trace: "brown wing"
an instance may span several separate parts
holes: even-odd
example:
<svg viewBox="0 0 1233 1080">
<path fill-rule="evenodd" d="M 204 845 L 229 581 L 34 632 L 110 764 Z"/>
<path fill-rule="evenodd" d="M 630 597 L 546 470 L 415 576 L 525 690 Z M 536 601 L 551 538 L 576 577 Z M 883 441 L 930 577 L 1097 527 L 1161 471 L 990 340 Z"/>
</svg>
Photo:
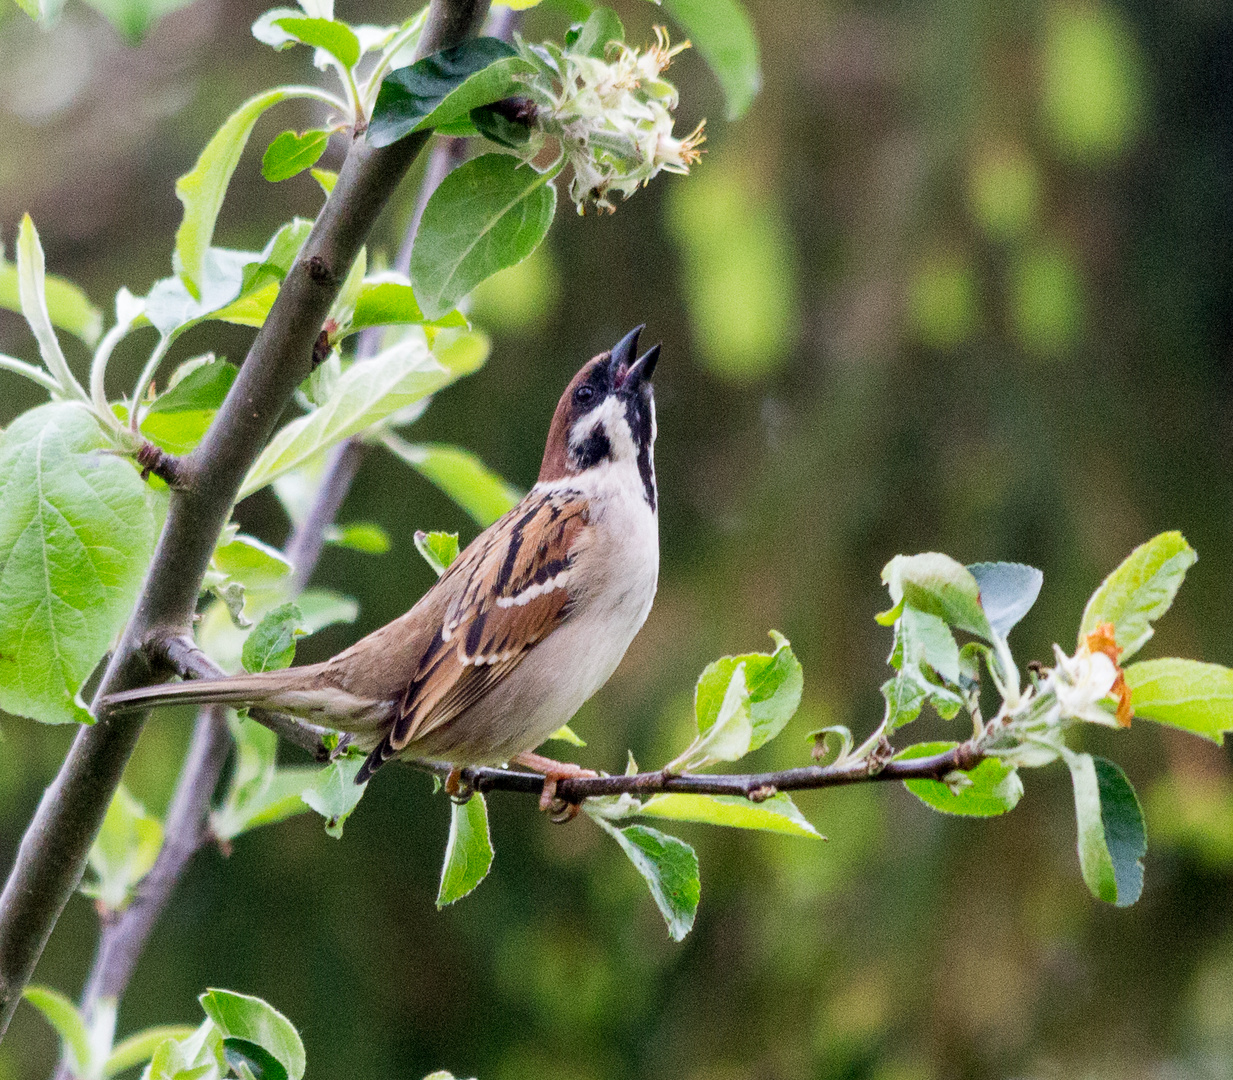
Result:
<svg viewBox="0 0 1233 1080">
<path fill-rule="evenodd" d="M 575 492 L 530 495 L 460 556 L 447 572 L 456 594 L 404 695 L 396 721 L 381 747 L 374 754 L 373 766 L 401 752 L 409 743 L 460 715 L 511 673 L 532 647 L 569 617 L 570 575 L 577 542 L 587 523 L 585 501 Z"/>
</svg>

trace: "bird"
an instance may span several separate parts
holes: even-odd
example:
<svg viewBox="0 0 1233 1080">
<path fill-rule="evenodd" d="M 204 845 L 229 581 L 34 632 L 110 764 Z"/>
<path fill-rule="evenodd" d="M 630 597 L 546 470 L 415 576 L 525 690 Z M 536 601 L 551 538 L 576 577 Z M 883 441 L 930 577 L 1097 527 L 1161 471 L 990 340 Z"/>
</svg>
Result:
<svg viewBox="0 0 1233 1080">
<path fill-rule="evenodd" d="M 565 389 L 552 417 L 537 482 L 515 506 L 474 539 L 409 611 L 324 662 L 265 672 L 150 686 L 111 694 L 98 701 L 99 716 L 169 705 L 217 703 L 283 712 L 348 734 L 353 744 L 369 752 L 355 779 L 363 785 L 384 762 L 400 756 L 449 762 L 453 791 L 465 766 L 517 763 L 545 774 L 541 807 L 549 807 L 559 779 L 596 773 L 532 753 L 608 681 L 650 613 L 659 578 L 658 502 L 653 449 L 657 431 L 652 376 L 661 352 L 658 343 L 635 360 L 642 324 L 583 366 Z"/>
</svg>

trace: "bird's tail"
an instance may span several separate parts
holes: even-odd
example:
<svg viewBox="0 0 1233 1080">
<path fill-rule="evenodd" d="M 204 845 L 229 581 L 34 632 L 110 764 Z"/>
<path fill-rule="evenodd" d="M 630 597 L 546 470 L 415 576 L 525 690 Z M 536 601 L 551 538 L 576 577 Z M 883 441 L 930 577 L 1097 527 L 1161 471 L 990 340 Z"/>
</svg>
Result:
<svg viewBox="0 0 1233 1080">
<path fill-rule="evenodd" d="M 180 704 L 228 704 L 278 709 L 282 707 L 279 700 L 288 688 L 288 672 L 280 670 L 262 673 L 157 685 L 119 692 L 100 698 L 95 711 L 100 715 L 112 715 L 147 709 L 157 706 Z"/>
</svg>

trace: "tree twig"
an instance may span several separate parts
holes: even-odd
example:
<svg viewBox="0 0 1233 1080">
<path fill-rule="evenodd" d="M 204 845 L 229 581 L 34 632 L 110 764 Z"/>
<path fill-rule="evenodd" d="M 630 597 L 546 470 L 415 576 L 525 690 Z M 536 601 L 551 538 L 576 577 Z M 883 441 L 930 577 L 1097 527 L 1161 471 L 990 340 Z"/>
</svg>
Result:
<svg viewBox="0 0 1233 1080">
<path fill-rule="evenodd" d="M 159 673 L 142 647 L 153 632 L 186 630 L 191 624 L 201 580 L 242 481 L 310 367 L 314 343 L 330 307 L 371 226 L 430 135 L 421 132 L 379 150 L 358 135 L 353 141 L 336 183 L 223 404 L 199 447 L 182 461 L 187 489 L 173 492 L 168 516 L 133 614 L 105 672 L 100 695 L 149 684 Z M 0 898 L 0 1038 L 4 1033 L 55 923 L 82 876 L 90 848 L 142 728 L 146 714 L 100 718 L 94 725 L 82 728 L 26 832 Z M 433 0 L 417 54 L 427 55 L 473 35 L 487 11 L 489 0 Z"/>
<path fill-rule="evenodd" d="M 986 756 L 970 742 L 945 752 L 925 757 L 899 760 L 861 759 L 830 766 L 809 766 L 757 774 L 674 774 L 660 771 L 623 775 L 567 778 L 557 781 L 556 797 L 564 802 L 577 804 L 588 798 L 629 794 L 640 796 L 667 793 L 741 796 L 757 803 L 779 792 L 832 788 L 866 782 L 924 779 L 941 780 L 954 770 L 972 770 Z M 463 786 L 479 792 L 504 791 L 540 796 L 546 778 L 539 774 L 493 767 L 471 767 L 460 770 Z M 448 763 L 421 760 L 410 764 L 443 777 L 452 771 Z"/>
</svg>

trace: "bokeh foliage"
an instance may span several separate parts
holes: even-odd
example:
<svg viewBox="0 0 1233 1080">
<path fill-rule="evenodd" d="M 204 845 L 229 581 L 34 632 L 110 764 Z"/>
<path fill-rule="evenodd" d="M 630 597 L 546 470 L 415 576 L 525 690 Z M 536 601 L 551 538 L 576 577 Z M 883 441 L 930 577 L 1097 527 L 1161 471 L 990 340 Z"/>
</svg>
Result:
<svg viewBox="0 0 1233 1080">
<path fill-rule="evenodd" d="M 883 605 L 876 574 L 895 551 L 947 550 L 963 560 L 1016 559 L 1046 568 L 1047 589 L 1018 632 L 1018 655 L 1044 658 L 1102 574 L 1146 535 L 1180 527 L 1204 557 L 1147 653 L 1230 661 L 1228 366 L 1233 288 L 1233 18 L 1219 5 L 909 3 L 895 6 L 773 0 L 752 11 L 763 43 L 764 91 L 742 125 L 722 125 L 723 99 L 698 60 L 679 59 L 683 108 L 713 117 L 697 189 L 663 183 L 604 220 L 560 221 L 546 249 L 480 296 L 475 313 L 495 335 L 489 368 L 435 400 L 424 434 L 467 446 L 518 485 L 532 481 L 552 401 L 576 364 L 643 319 L 665 343 L 659 398 L 664 574 L 655 612 L 618 675 L 574 725 L 590 744 L 579 759 L 618 770 L 624 746 L 657 761 L 688 740 L 692 677 L 714 655 L 760 647 L 766 626 L 783 627 L 808 672 L 801 713 L 764 753 L 766 766 L 798 760 L 790 741 L 830 722 L 868 731 L 880 715 L 885 635 L 869 617 Z M 1129 912 L 1094 904 L 1074 871 L 1070 783 L 1060 773 L 1012 814 L 991 823 L 941 820 L 900 791 L 842 790 L 799 798 L 829 844 L 694 828 L 707 897 L 687 944 L 672 945 L 627 864 L 582 828 L 549 829 L 525 802 L 494 795 L 489 810 L 498 857 L 483 888 L 461 906 L 435 911 L 445 807 L 424 778 L 397 770 L 372 787 L 339 845 L 306 816 L 199 859 L 159 931 L 125 1002 L 121 1030 L 193 1017 L 201 987 L 224 985 L 261 995 L 303 1026 L 309 1062 L 320 1075 L 420 1075 L 441 1064 L 478 1077 L 791 1075 L 901 1077 L 1220 1075 L 1233 1053 L 1233 939 L 1227 915 L 1233 790 L 1226 752 L 1138 724 L 1115 753 L 1144 797 L 1151 849 L 1145 898 Z M 165 20 L 136 52 L 82 8 L 44 39 L 12 10 L 0 25 L 0 225 L 10 246 L 21 209 L 34 212 L 53 267 L 70 268 L 97 303 L 124 281 L 154 282 L 180 211 L 171 186 L 242 94 L 301 74 L 291 59 L 240 40 L 260 6 L 202 0 Z M 318 578 L 361 599 L 360 620 L 305 641 L 304 658 L 321 657 L 403 609 L 432 579 L 411 541 L 415 528 L 475 531 L 467 517 L 414 475 L 383 458 L 367 464 L 342 519 L 380 522 L 395 543 L 382 559 L 331 549 Z M 65 749 L 68 732 L 10 722 L 0 756 L 0 816 L 6 860 Z M 218 230 L 228 245 L 251 248 L 317 193 L 307 177 L 272 187 L 251 150 Z M 142 806 L 162 810 L 188 717 L 148 729 L 126 782 Z M 95 917 L 84 899 L 70 905 L 36 977 L 75 989 L 93 951 Z M 20 1015 L 0 1053 L 0 1076 L 43 1076 L 53 1049 L 33 1011 Z M 244 531 L 281 542 L 287 524 L 272 497 L 244 506 Z M 632 40 L 650 36 L 651 8 L 617 3 Z M 2 315 L 0 352 L 28 352 L 21 322 Z M 238 328 L 208 345 L 239 358 L 248 335 Z M 399 14 L 376 3 L 343 17 L 376 23 Z M 11 389 L 11 412 L 33 403 Z"/>
</svg>

